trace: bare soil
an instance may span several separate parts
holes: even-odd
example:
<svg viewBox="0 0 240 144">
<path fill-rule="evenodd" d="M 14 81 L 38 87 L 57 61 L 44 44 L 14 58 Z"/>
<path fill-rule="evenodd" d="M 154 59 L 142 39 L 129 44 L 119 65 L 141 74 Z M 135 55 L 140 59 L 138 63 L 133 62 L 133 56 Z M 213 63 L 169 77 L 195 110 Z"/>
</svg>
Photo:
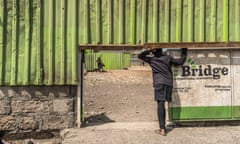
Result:
<svg viewBox="0 0 240 144">
<path fill-rule="evenodd" d="M 134 66 L 126 70 L 113 70 L 105 72 L 91 72 L 87 73 L 84 77 L 84 102 L 86 122 L 88 123 L 103 122 L 109 122 L 113 121 L 120 122 L 130 122 L 139 121 L 137 122 L 146 121 L 157 121 L 156 110 L 156 104 L 154 100 L 153 94 L 152 77 L 152 73 L 150 67 L 146 66 Z"/>
</svg>

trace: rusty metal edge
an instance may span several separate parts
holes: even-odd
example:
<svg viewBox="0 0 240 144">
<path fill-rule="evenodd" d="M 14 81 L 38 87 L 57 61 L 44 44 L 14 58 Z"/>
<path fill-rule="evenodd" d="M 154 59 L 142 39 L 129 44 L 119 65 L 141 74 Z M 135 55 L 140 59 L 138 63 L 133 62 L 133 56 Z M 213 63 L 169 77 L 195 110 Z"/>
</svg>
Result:
<svg viewBox="0 0 240 144">
<path fill-rule="evenodd" d="M 140 45 L 120 44 L 110 44 L 106 45 L 102 44 L 96 44 L 79 45 L 80 50 L 92 49 L 93 50 L 138 50 L 146 48 L 154 49 L 157 48 L 180 48 L 199 49 L 239 49 L 240 47 L 240 42 L 193 42 L 195 43 L 189 42 L 185 42 L 181 43 L 147 43 Z"/>
</svg>

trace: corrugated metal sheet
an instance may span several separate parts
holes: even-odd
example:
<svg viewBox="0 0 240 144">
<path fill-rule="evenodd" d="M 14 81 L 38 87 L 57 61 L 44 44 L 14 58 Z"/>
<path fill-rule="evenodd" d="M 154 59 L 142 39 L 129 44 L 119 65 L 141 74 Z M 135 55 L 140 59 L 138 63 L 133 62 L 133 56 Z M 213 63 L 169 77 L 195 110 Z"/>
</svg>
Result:
<svg viewBox="0 0 240 144">
<path fill-rule="evenodd" d="M 80 37 L 80 44 L 137 44 L 161 42 L 217 42 L 240 41 L 240 35 L 239 31 L 240 23 L 240 0 L 80 0 L 80 14 L 81 20 L 79 24 L 81 28 Z"/>
<path fill-rule="evenodd" d="M 97 70 L 97 62 L 96 62 L 98 57 L 101 57 L 102 61 L 105 65 L 104 70 L 118 69 L 122 69 L 127 68 L 131 65 L 131 54 L 129 53 L 125 53 L 107 52 L 101 52 L 97 53 L 89 53 L 85 55 L 85 66 L 86 70 L 91 71 Z"/>
<path fill-rule="evenodd" d="M 78 18 L 79 0 L 0 0 L 0 85 L 34 85 L 73 84 L 77 84 L 77 46 L 79 43 L 78 38 Z"/>
<path fill-rule="evenodd" d="M 239 0 L 0 0 L 0 85 L 32 85 L 72 84 L 77 84 L 77 45 L 82 44 L 139 44 L 155 42 L 215 42 L 240 41 L 240 35 L 239 31 L 240 23 L 240 4 Z"/>
</svg>

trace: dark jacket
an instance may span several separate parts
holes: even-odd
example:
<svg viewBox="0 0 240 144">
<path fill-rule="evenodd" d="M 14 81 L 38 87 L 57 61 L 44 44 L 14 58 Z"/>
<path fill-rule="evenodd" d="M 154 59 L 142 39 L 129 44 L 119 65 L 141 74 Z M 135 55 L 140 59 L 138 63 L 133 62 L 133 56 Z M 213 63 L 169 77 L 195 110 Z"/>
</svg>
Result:
<svg viewBox="0 0 240 144">
<path fill-rule="evenodd" d="M 177 59 L 175 59 L 171 56 L 167 55 L 163 55 L 159 57 L 153 56 L 149 56 L 150 52 L 149 50 L 143 52 L 138 55 L 139 59 L 141 59 L 146 62 L 151 66 L 153 74 L 153 85 L 154 87 L 159 84 L 164 84 L 172 87 L 173 83 L 173 78 L 172 69 L 172 65 L 181 65 L 185 62 L 187 54 L 187 50 L 188 49 L 184 48 L 182 50 L 181 58 Z"/>
</svg>

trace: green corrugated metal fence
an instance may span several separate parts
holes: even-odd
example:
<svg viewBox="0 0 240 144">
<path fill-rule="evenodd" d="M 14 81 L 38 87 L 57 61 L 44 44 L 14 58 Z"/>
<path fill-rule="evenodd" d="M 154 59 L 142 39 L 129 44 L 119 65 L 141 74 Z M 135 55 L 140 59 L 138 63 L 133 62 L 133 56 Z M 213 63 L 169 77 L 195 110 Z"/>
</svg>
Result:
<svg viewBox="0 0 240 144">
<path fill-rule="evenodd" d="M 97 69 L 97 63 L 96 61 L 98 57 L 101 57 L 102 61 L 105 65 L 104 70 L 117 69 L 121 69 L 128 68 L 131 64 L 131 54 L 127 53 L 123 53 L 107 52 L 101 52 L 97 53 L 89 53 L 85 55 L 85 67 L 87 71 L 93 71 Z"/>
<path fill-rule="evenodd" d="M 217 42 L 240 41 L 240 0 L 0 0 L 0 85 L 38 85 L 71 84 L 77 84 L 77 45 L 82 44 L 140 44 L 154 42 Z"/>
<path fill-rule="evenodd" d="M 84 29 L 84 32 L 81 32 L 80 44 L 137 44 L 163 42 L 217 42 L 240 41 L 240 1 L 238 0 L 89 0 L 80 0 L 80 5 L 85 6 L 80 11 L 80 17 L 82 17 L 82 21 L 80 23 L 80 27 Z"/>
<path fill-rule="evenodd" d="M 79 0 L 0 0 L 0 85 L 30 85 L 77 84 L 77 46 L 79 43 L 78 38 L 78 18 Z"/>
</svg>

